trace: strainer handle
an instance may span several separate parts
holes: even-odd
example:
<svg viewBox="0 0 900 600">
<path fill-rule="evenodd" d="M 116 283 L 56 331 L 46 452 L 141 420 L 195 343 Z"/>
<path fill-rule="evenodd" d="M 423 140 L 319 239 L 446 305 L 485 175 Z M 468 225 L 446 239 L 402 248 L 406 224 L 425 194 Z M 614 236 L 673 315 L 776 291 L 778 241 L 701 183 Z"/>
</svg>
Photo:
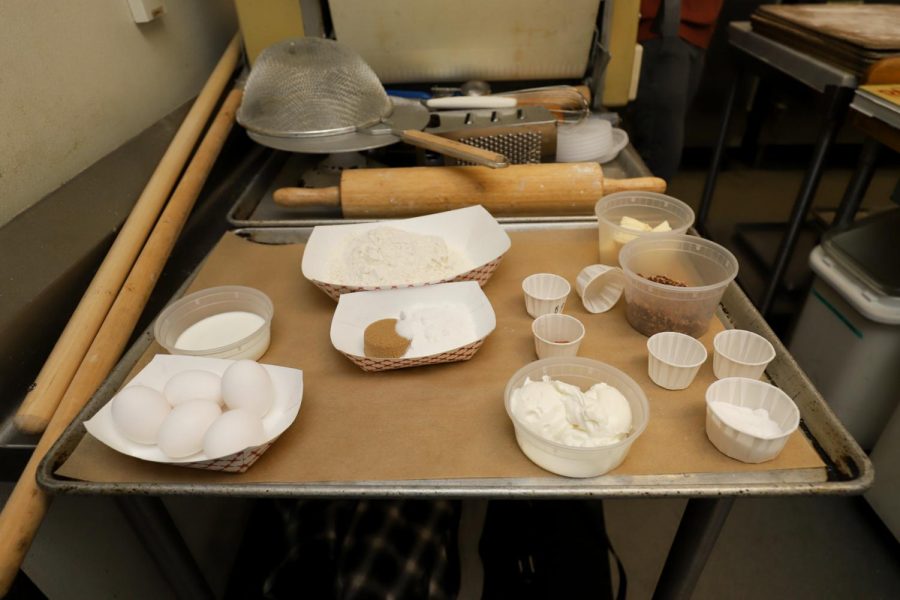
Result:
<svg viewBox="0 0 900 600">
<path fill-rule="evenodd" d="M 493 168 L 503 168 L 509 166 L 508 160 L 504 155 L 424 132 L 416 130 L 404 130 L 395 133 L 399 136 L 401 140 L 411 145 L 429 150 L 461 160 L 467 161 Z"/>
</svg>

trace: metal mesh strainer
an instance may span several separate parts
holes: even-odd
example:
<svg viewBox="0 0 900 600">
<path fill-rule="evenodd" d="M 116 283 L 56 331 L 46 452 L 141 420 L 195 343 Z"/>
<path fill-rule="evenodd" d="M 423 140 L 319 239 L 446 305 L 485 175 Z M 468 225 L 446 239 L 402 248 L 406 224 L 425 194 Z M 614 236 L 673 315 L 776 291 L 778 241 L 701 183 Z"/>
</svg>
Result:
<svg viewBox="0 0 900 600">
<path fill-rule="evenodd" d="M 334 41 L 318 38 L 292 38 L 266 48 L 257 58 L 246 84 L 244 98 L 237 115 L 238 122 L 248 130 L 265 135 L 283 137 L 310 137 L 334 135 L 351 132 L 377 124 L 391 114 L 393 106 L 374 71 L 354 52 Z"/>
<path fill-rule="evenodd" d="M 397 111 L 374 72 L 356 53 L 336 42 L 319 38 L 292 38 L 271 46 L 261 53 L 247 80 L 242 104 L 237 114 L 237 120 L 256 141 L 275 148 L 304 152 L 341 152 L 379 147 L 399 140 L 450 156 L 497 168 L 506 166 L 508 162 L 502 155 L 421 132 L 428 120 L 427 110 L 419 104 Z"/>
</svg>

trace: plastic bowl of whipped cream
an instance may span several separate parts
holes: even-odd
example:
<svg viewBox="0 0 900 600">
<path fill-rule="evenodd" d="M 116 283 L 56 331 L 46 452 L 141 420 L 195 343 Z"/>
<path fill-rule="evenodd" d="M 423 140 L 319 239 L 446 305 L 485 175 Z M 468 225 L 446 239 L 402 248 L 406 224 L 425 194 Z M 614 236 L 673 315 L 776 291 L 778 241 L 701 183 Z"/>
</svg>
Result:
<svg viewBox="0 0 900 600">
<path fill-rule="evenodd" d="M 596 477 L 614 469 L 622 463 L 634 442 L 646 428 L 649 418 L 649 408 L 646 395 L 633 379 L 614 367 L 592 359 L 577 357 L 557 357 L 535 361 L 518 370 L 510 379 L 505 389 L 505 407 L 514 426 L 517 443 L 524 454 L 537 465 L 556 474 L 571 477 Z"/>
</svg>

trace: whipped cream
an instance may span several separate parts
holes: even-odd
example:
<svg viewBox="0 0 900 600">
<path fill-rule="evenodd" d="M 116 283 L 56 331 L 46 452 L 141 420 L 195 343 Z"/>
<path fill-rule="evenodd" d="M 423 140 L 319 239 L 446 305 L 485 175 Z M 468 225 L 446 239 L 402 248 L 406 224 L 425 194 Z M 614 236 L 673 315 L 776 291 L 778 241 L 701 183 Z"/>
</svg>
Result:
<svg viewBox="0 0 900 600">
<path fill-rule="evenodd" d="M 549 440 L 572 446 L 583 447 L 593 447 L 614 444 L 626 438 L 632 429 L 632 414 L 629 403 L 619 390 L 605 383 L 598 383 L 585 392 L 576 386 L 544 376 L 540 382 L 527 378 L 522 386 L 513 391 L 510 402 L 512 413 L 531 430 Z"/>
<path fill-rule="evenodd" d="M 771 419 L 768 411 L 764 408 L 752 409 L 748 407 L 735 405 L 728 402 L 718 400 L 710 402 L 710 407 L 719 418 L 729 426 L 742 432 L 759 438 L 770 439 L 782 436 L 784 432 L 776 421 Z"/>
<path fill-rule="evenodd" d="M 435 304 L 414 304 L 403 309 L 399 315 L 395 329 L 398 335 L 412 340 L 404 357 L 413 357 L 428 356 L 457 348 L 475 341 L 476 337 L 474 321 L 468 308 L 463 304 L 446 302 Z"/>
<path fill-rule="evenodd" d="M 435 235 L 418 234 L 387 226 L 380 226 L 352 236 L 347 240 L 343 248 L 333 259 L 330 266 L 332 280 L 345 285 L 366 286 L 412 285 L 436 281 L 449 278 L 469 270 L 471 266 L 460 254 L 450 249 L 443 238 Z"/>
</svg>

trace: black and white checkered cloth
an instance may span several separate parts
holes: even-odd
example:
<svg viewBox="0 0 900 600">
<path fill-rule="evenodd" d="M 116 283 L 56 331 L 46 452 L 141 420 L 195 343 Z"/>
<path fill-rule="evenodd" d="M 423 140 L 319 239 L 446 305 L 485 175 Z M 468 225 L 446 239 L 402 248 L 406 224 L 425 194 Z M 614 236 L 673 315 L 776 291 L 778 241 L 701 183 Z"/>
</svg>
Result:
<svg viewBox="0 0 900 600">
<path fill-rule="evenodd" d="M 459 569 L 456 537 L 459 519 L 459 503 L 446 500 L 312 500 L 280 505 L 289 549 L 288 554 L 264 582 L 265 598 L 278 599 L 297 596 L 298 589 L 304 598 L 333 598 L 343 600 L 455 599 L 459 586 Z"/>
</svg>

